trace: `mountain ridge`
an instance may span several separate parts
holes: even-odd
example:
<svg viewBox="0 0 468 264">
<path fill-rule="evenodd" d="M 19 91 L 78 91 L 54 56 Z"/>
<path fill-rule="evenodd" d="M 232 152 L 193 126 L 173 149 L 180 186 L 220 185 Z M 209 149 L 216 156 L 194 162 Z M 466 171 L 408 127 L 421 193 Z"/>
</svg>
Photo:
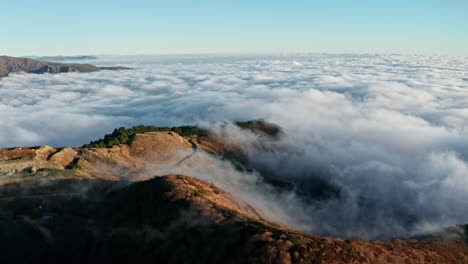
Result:
<svg viewBox="0 0 468 264">
<path fill-rule="evenodd" d="M 181 174 L 168 174 L 156 175 L 151 172 L 185 163 L 189 165 L 211 161 L 193 154 L 200 152 L 216 156 L 242 157 L 242 152 L 219 137 L 211 134 L 194 136 L 188 132 L 199 130 L 189 128 L 185 137 L 168 128 L 164 131 L 154 131 L 134 134 L 132 140 L 122 144 L 111 144 L 107 147 L 69 148 L 65 147 L 55 148 L 46 146 L 0 149 L 0 164 L 14 169 L 0 172 L 0 204 L 3 209 L 0 213 L 0 234 L 3 239 L 0 243 L 5 253 L 0 256 L 0 261 L 7 263 L 14 262 L 28 263 L 38 259 L 48 263 L 186 263 L 449 263 L 468 263 L 468 248 L 462 239 L 445 239 L 440 235 L 420 240 L 396 238 L 390 241 L 363 241 L 357 238 L 352 239 L 319 237 L 288 228 L 270 219 L 260 210 L 212 183 Z M 245 129 L 254 129 L 251 122 Z M 115 137 L 109 135 L 109 143 Z"/>
<path fill-rule="evenodd" d="M 62 61 L 81 60 L 94 60 L 98 58 L 97 56 L 87 55 L 68 56 L 64 56 L 58 55 L 60 56 L 28 56 L 23 58 L 29 58 L 41 61 L 48 61 L 52 62 L 57 61 Z"/>
<path fill-rule="evenodd" d="M 5 77 L 12 73 L 16 73 L 20 72 L 36 74 L 51 73 L 59 73 L 78 72 L 83 73 L 90 72 L 94 72 L 102 70 L 119 70 L 130 69 L 125 67 L 99 67 L 89 64 L 63 63 L 41 61 L 27 58 L 23 58 L 4 56 L 0 56 L 0 77 Z"/>
</svg>

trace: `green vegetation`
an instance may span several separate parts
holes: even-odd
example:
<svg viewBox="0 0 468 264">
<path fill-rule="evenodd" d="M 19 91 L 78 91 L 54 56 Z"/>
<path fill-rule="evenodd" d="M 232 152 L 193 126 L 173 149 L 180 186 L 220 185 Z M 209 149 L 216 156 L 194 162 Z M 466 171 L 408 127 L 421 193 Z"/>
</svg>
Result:
<svg viewBox="0 0 468 264">
<path fill-rule="evenodd" d="M 133 140 L 136 134 L 140 134 L 148 132 L 175 132 L 184 137 L 199 136 L 204 136 L 208 135 L 208 130 L 195 126 L 162 127 L 141 125 L 130 128 L 121 127 L 116 129 L 110 134 L 106 134 L 103 139 L 92 141 L 88 144 L 83 145 L 83 148 L 109 148 L 115 145 L 124 144 L 130 144 Z M 281 131 L 279 127 L 276 125 L 268 123 L 262 120 L 255 120 L 257 121 L 238 122 L 234 123 L 241 128 L 250 130 L 256 133 L 262 133 L 274 137 L 278 136 Z"/>
<path fill-rule="evenodd" d="M 130 144 L 133 140 L 136 134 L 140 134 L 148 132 L 173 132 L 177 133 L 182 136 L 186 137 L 195 136 L 202 136 L 207 135 L 208 131 L 197 126 L 189 126 L 169 127 L 165 127 L 147 126 L 141 125 L 130 128 L 126 128 L 122 127 L 114 130 L 111 134 L 106 134 L 103 139 L 92 141 L 88 144 L 83 145 L 83 148 L 100 148 L 111 147 L 115 145 L 124 144 Z"/>
<path fill-rule="evenodd" d="M 269 123 L 262 120 L 253 120 L 255 121 L 238 122 L 234 123 L 238 126 L 243 129 L 247 129 L 253 131 L 251 132 L 259 133 L 259 132 L 267 135 L 272 137 L 276 137 L 280 134 L 281 130 L 282 129 L 278 126 L 274 124 Z"/>
</svg>

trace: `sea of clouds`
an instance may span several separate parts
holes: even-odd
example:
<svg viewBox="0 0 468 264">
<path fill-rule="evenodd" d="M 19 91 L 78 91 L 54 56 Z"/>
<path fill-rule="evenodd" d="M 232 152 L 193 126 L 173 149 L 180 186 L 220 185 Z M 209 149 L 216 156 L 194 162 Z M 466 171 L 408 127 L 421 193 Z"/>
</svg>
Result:
<svg viewBox="0 0 468 264">
<path fill-rule="evenodd" d="M 313 234 L 339 236 L 359 236 L 372 239 L 419 233 L 445 226 L 468 223 L 468 72 L 468 58 L 389 55 L 317 55 L 233 56 L 195 55 L 177 56 L 104 57 L 91 63 L 102 65 L 122 65 L 134 68 L 126 71 L 104 71 L 95 73 L 44 75 L 14 74 L 0 80 L 0 147 L 36 145 L 77 146 L 99 138 L 120 126 L 128 127 L 141 124 L 167 126 L 196 124 L 216 129 L 230 141 L 244 149 L 255 167 L 270 171 L 273 176 L 301 187 L 298 191 L 278 192 L 262 181 L 258 173 L 240 173 L 223 161 L 211 168 L 190 168 L 197 177 L 213 181 L 277 217 L 279 221 Z M 285 134 L 275 141 L 238 130 L 234 126 L 218 127 L 218 123 L 262 119 L 280 125 Z M 319 181 L 338 191 L 326 199 L 313 201 L 304 199 L 304 191 Z M 257 148 L 259 144 L 269 148 Z"/>
</svg>

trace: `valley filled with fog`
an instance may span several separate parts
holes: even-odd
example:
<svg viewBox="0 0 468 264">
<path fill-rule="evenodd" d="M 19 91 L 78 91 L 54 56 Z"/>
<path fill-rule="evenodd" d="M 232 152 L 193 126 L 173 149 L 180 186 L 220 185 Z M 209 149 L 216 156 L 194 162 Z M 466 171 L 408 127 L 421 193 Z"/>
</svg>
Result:
<svg viewBox="0 0 468 264">
<path fill-rule="evenodd" d="M 44 145 L 59 146 L 80 146 L 98 138 L 118 127 L 129 127 L 141 124 L 163 126 L 198 125 L 219 133 L 229 142 L 238 146 L 246 153 L 254 171 L 240 171 L 227 161 L 214 158 L 210 166 L 177 168 L 173 173 L 180 173 L 213 182 L 266 212 L 275 220 L 308 233 L 329 236 L 360 236 L 366 239 L 383 239 L 398 235 L 409 235 L 431 231 L 442 227 L 468 223 L 468 147 L 468 59 L 430 56 L 376 55 L 316 55 L 232 56 L 217 55 L 139 56 L 104 56 L 88 62 L 99 66 L 118 65 L 133 68 L 129 70 L 59 74 L 53 75 L 13 74 L 0 80 L 0 147 Z M 259 136 L 227 124 L 234 122 L 261 119 L 282 127 L 282 135 L 275 139 Z M 260 172 L 292 185 L 287 189 L 278 189 L 265 181 Z M 316 199 L 312 193 L 319 191 L 317 186 L 330 191 Z"/>
</svg>

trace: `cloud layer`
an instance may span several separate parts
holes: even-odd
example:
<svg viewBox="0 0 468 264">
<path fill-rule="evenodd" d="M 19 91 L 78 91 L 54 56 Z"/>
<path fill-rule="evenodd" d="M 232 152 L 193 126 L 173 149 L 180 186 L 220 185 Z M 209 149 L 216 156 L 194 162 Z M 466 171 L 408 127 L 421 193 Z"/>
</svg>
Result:
<svg viewBox="0 0 468 264">
<path fill-rule="evenodd" d="M 0 80 L 0 147 L 49 144 L 77 146 L 98 138 L 119 126 L 198 124 L 208 126 L 221 122 L 263 118 L 282 127 L 286 135 L 279 141 L 273 142 L 237 131 L 234 127 L 224 132 L 228 139 L 244 148 L 257 168 L 268 170 L 275 177 L 292 183 L 307 190 L 319 181 L 335 188 L 340 195 L 316 202 L 305 201 L 295 192 L 271 194 L 265 183 L 256 184 L 259 196 L 239 194 L 254 204 L 269 201 L 290 218 L 285 221 L 308 232 L 323 235 L 360 235 L 367 238 L 378 238 L 423 231 L 429 228 L 468 222 L 468 210 L 463 210 L 468 200 L 468 58 L 385 55 L 312 55 L 308 56 L 235 57 L 211 56 L 110 57 L 100 61 L 102 65 L 119 63 L 136 69 L 127 71 L 107 71 L 85 74 L 31 75 L 13 75 Z M 254 147 L 259 142 L 273 150 L 266 152 Z M 272 194 L 283 198 L 270 198 Z"/>
</svg>

